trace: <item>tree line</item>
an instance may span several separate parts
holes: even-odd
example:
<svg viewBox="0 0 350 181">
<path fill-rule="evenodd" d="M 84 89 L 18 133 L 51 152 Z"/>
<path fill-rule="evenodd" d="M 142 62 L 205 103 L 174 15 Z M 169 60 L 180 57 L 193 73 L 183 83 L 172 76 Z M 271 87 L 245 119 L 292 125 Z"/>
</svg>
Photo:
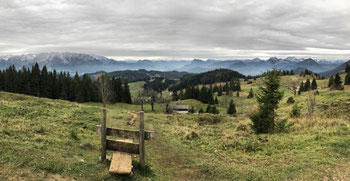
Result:
<svg viewBox="0 0 350 181">
<path fill-rule="evenodd" d="M 31 68 L 22 67 L 22 69 L 17 70 L 14 65 L 11 66 L 4 70 L 0 71 L 0 91 L 10 92 L 54 99 L 59 99 L 78 102 L 102 102 L 98 89 L 99 89 L 98 79 L 94 81 L 86 74 L 80 77 L 77 72 L 74 77 L 70 76 L 69 72 L 58 72 L 55 70 L 49 71 L 45 65 L 41 70 L 37 63 Z M 110 102 L 113 103 L 119 102 L 132 103 L 129 87 L 127 81 L 122 82 L 120 78 L 113 78 L 112 79 L 108 78 L 108 84 L 110 84 L 111 97 Z"/>
<path fill-rule="evenodd" d="M 229 82 L 226 82 L 224 86 L 220 85 L 219 86 L 215 85 L 214 84 L 214 88 L 211 84 L 209 87 L 203 85 L 200 89 L 199 86 L 191 86 L 186 88 L 184 92 L 182 89 L 179 91 L 173 91 L 172 97 L 174 101 L 188 99 L 195 99 L 202 102 L 202 103 L 211 104 L 218 104 L 218 100 L 216 96 L 214 99 L 213 93 L 217 93 L 218 96 L 222 96 L 224 91 L 226 95 L 228 95 L 233 91 L 237 91 L 237 92 L 241 91 L 241 87 L 240 84 L 239 79 L 234 79 Z"/>
</svg>

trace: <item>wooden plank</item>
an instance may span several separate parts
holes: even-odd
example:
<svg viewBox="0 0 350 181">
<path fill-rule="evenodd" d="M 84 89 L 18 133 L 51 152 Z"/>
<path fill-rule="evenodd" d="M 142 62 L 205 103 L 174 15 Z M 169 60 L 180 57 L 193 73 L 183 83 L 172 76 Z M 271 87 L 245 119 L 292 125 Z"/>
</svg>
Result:
<svg viewBox="0 0 350 181">
<path fill-rule="evenodd" d="M 106 161 L 106 108 L 103 108 L 102 111 L 101 126 L 101 130 L 100 128 L 101 132 L 101 161 Z"/>
<path fill-rule="evenodd" d="M 110 150 L 124 152 L 134 154 L 139 154 L 139 144 L 137 143 L 131 143 L 124 141 L 118 141 L 107 139 L 106 142 L 107 150 Z"/>
<path fill-rule="evenodd" d="M 139 131 L 135 130 L 131 130 L 115 128 L 106 128 L 106 132 L 107 136 L 115 136 L 123 138 L 139 139 Z M 144 131 L 144 139 L 146 140 L 150 140 L 154 138 L 154 131 Z M 96 133 L 101 135 L 101 127 L 102 126 L 98 125 L 96 127 Z"/>
<path fill-rule="evenodd" d="M 139 114 L 139 118 L 140 116 L 139 129 L 139 150 L 140 160 L 140 164 L 141 168 L 145 168 L 145 141 L 144 137 L 145 139 L 144 132 L 144 113 L 142 110 Z"/>
<path fill-rule="evenodd" d="M 113 155 L 109 170 L 109 173 L 114 174 L 131 174 L 133 166 L 132 165 L 132 156 L 130 153 L 120 152 L 114 152 Z M 123 141 L 131 143 L 133 141 L 131 140 L 125 140 Z"/>
</svg>

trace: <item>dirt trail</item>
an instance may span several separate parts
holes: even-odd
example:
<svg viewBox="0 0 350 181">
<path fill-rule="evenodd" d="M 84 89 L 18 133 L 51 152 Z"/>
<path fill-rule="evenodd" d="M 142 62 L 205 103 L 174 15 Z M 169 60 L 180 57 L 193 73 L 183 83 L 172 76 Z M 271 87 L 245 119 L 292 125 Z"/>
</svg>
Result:
<svg viewBox="0 0 350 181">
<path fill-rule="evenodd" d="M 135 122 L 136 117 L 137 119 L 137 114 L 133 112 L 129 112 L 129 113 L 132 117 L 127 123 L 127 125 L 132 126 L 134 126 Z"/>
</svg>

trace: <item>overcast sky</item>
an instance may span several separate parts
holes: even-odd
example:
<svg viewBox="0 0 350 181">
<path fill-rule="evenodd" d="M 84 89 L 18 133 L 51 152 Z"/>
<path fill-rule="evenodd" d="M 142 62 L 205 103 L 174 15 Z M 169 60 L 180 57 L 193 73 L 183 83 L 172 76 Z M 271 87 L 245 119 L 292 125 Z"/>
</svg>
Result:
<svg viewBox="0 0 350 181">
<path fill-rule="evenodd" d="M 191 59 L 196 58 L 209 59 L 223 59 L 252 58 L 256 57 L 265 58 L 272 56 L 283 57 L 289 56 L 306 57 L 321 59 L 350 59 L 350 0 L 344 0 L 65 0 L 0 0 L 0 55 L 33 53 L 40 52 L 67 52 L 88 53 L 111 57 L 117 59 Z"/>
</svg>

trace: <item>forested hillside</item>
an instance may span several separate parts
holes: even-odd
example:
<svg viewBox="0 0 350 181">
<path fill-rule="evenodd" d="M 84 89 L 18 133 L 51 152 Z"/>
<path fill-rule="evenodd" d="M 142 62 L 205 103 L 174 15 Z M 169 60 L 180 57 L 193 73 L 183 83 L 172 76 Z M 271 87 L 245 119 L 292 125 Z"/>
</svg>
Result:
<svg viewBox="0 0 350 181">
<path fill-rule="evenodd" d="M 0 91 L 4 91 L 29 95 L 54 99 L 59 99 L 80 102 L 101 102 L 101 96 L 99 92 L 99 87 L 100 87 L 98 79 L 93 81 L 86 73 L 81 77 L 76 73 L 73 78 L 68 72 L 56 72 L 56 70 L 50 71 L 47 70 L 45 65 L 41 70 L 38 64 L 35 64 L 31 69 L 24 67 L 17 71 L 14 65 L 0 72 Z M 111 92 L 109 99 L 112 103 L 121 102 L 131 103 L 131 99 L 129 87 L 127 81 L 122 82 L 119 78 L 112 78 L 109 87 Z"/>
<path fill-rule="evenodd" d="M 215 70 L 199 74 L 192 76 L 182 78 L 181 80 L 172 86 L 171 86 L 169 90 L 176 90 L 184 89 L 191 86 L 195 86 L 201 84 L 205 85 L 206 84 L 212 84 L 218 82 L 227 82 L 236 79 L 240 78 L 244 78 L 245 76 L 236 71 L 225 69 L 217 69 Z"/>
</svg>

